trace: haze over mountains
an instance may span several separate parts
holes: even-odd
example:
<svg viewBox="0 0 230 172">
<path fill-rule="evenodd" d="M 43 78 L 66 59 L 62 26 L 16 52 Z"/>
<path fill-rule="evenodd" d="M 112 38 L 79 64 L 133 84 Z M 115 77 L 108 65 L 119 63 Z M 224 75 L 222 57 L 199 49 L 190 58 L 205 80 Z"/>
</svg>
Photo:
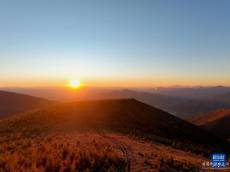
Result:
<svg viewBox="0 0 230 172">
<path fill-rule="evenodd" d="M 180 98 L 162 95 L 159 94 L 140 91 L 136 91 L 127 89 L 124 89 L 114 90 L 110 88 L 105 88 L 85 87 L 81 87 L 77 89 L 65 88 L 60 88 L 56 87 L 58 88 L 3 88 L 3 90 L 9 90 L 20 93 L 25 94 L 36 96 L 44 98 L 51 100 L 54 100 L 62 102 L 66 102 L 84 100 L 106 99 L 132 98 L 142 101 L 153 106 L 163 106 L 172 104 L 177 103 L 181 101 L 184 101 L 184 98 Z"/>
<path fill-rule="evenodd" d="M 224 93 L 213 96 L 211 99 L 224 102 L 229 103 L 230 103 L 230 92 L 226 92 L 228 93 Z"/>
<path fill-rule="evenodd" d="M 168 110 L 174 112 L 176 112 L 178 117 L 182 117 L 182 118 L 190 116 L 195 116 L 203 113 L 220 109 L 228 109 L 230 108 L 230 104 L 221 101 L 213 100 L 206 101 L 204 100 L 185 100 L 187 101 L 176 103 L 177 104 L 162 107 L 163 109 Z"/>
<path fill-rule="evenodd" d="M 58 104 L 58 102 L 46 100 L 47 99 L 39 98 L 27 95 L 17 93 L 2 91 L 0 91 L 0 119 L 2 119 L 10 117 L 14 115 L 32 110 L 41 108 L 49 106 Z"/>
<path fill-rule="evenodd" d="M 190 87 L 175 86 L 171 87 L 158 87 L 157 89 L 135 88 L 126 89 L 120 88 L 111 88 L 89 87 L 82 87 L 75 89 L 64 87 L 52 87 L 24 88 L 10 87 L 1 89 L 34 96 L 44 98 L 49 100 L 53 100 L 61 102 L 67 102 L 83 100 L 110 99 L 129 98 L 135 98 L 135 99 L 148 104 L 155 107 L 158 107 L 171 113 L 177 116 L 182 118 L 190 116 L 194 116 L 211 111 L 221 109 L 229 109 L 230 107 L 229 98 L 230 100 L 230 87 L 217 86 L 215 87 Z"/>
<path fill-rule="evenodd" d="M 13 87 L 8 87 L 0 88 L 0 90 L 10 91 L 12 92 L 30 95 L 33 96 L 44 98 L 50 100 L 52 100 L 62 102 L 66 102 L 82 100 L 93 99 L 95 94 L 97 94 L 101 92 L 106 92 L 111 91 L 111 89 L 107 89 L 94 87 L 87 87 L 83 86 L 85 87 L 81 87 L 74 89 L 75 88 L 65 87 L 33 87 L 29 88 Z"/>
<path fill-rule="evenodd" d="M 154 93 L 144 92 L 139 92 L 131 90 L 126 89 L 124 90 L 117 90 L 110 92 L 104 92 L 94 96 L 97 99 L 116 99 L 129 98 L 133 98 L 144 103 L 148 104 L 152 106 L 159 107 L 176 103 L 183 101 L 185 100 L 182 98 L 167 96 Z"/>
<path fill-rule="evenodd" d="M 202 86 L 198 87 L 187 88 L 173 87 L 167 88 L 163 87 L 159 87 L 156 89 L 154 88 L 149 90 L 152 91 L 150 92 L 157 93 L 170 96 L 175 96 L 188 98 L 193 99 L 207 99 L 218 94 L 223 94 L 229 92 L 230 92 L 230 87 L 219 86 L 211 87 L 201 87 Z"/>
</svg>

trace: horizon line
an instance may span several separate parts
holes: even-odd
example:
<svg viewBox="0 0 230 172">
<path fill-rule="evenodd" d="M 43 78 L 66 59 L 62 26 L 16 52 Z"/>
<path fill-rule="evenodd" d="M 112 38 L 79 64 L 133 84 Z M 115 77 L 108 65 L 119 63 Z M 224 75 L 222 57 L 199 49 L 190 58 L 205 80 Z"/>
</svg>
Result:
<svg viewBox="0 0 230 172">
<path fill-rule="evenodd" d="M 190 86 L 186 85 L 187 86 L 182 85 L 178 85 L 164 86 L 95 86 L 81 85 L 83 86 L 79 86 L 79 88 L 84 87 L 101 88 L 166 88 L 173 87 L 177 88 L 180 87 L 184 88 L 188 87 L 186 88 L 202 87 L 230 87 L 230 85 L 217 85 L 213 86 L 209 85 L 209 86 L 198 85 L 194 86 Z M 0 85 L 0 88 L 71 88 L 71 86 L 27 86 L 23 87 L 17 86 L 3 86 L 1 87 Z"/>
</svg>

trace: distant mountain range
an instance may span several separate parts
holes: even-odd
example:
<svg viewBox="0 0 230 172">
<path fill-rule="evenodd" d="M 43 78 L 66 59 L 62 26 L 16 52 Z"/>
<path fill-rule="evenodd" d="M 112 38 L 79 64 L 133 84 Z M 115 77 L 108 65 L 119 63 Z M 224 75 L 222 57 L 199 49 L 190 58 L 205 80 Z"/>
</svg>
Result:
<svg viewBox="0 0 230 172">
<path fill-rule="evenodd" d="M 0 91 L 0 119 L 2 119 L 10 117 L 24 112 L 49 106 L 58 104 L 58 102 L 51 101 L 41 98 L 34 97 L 32 96 L 15 93 L 4 91 Z"/>
<path fill-rule="evenodd" d="M 177 103 L 184 101 L 184 99 L 182 98 L 167 96 L 154 93 L 144 92 L 139 92 L 126 89 L 124 90 L 122 90 L 118 91 L 118 90 L 110 92 L 104 92 L 97 95 L 93 98 L 100 99 L 114 99 L 129 98 L 133 98 L 144 103 L 157 107 L 164 106 L 172 104 Z"/>
<path fill-rule="evenodd" d="M 223 94 L 229 92 L 230 92 L 230 87 L 218 86 L 214 87 L 202 87 L 186 88 L 182 88 L 174 87 L 176 88 L 159 87 L 156 89 L 154 88 L 149 90 L 149 92 L 162 94 L 165 95 L 172 96 L 183 97 L 193 99 L 206 99 L 217 95 L 218 94 Z"/>
<path fill-rule="evenodd" d="M 203 87 L 199 86 L 195 87 L 185 87 L 176 85 L 169 87 L 158 87 L 153 89 L 149 89 L 137 88 L 134 90 L 128 89 L 114 88 L 110 88 L 88 87 L 84 86 L 76 89 L 65 87 L 49 87 L 27 88 L 19 88 L 15 87 L 3 88 L 5 90 L 34 96 L 44 98 L 49 100 L 53 100 L 61 102 L 67 102 L 87 100 L 106 99 L 134 98 L 137 100 L 156 107 L 160 108 L 169 112 L 177 116 L 182 118 L 190 116 L 194 116 L 211 111 L 221 109 L 230 109 L 230 87 L 219 86 L 213 87 Z"/>
<path fill-rule="evenodd" d="M 31 95 L 33 96 L 45 98 L 50 100 L 63 101 L 61 102 L 71 101 L 76 99 L 81 100 L 85 99 L 89 99 L 90 95 L 94 96 L 94 94 L 96 94 L 106 92 L 126 90 L 132 90 L 138 92 L 144 92 L 155 93 L 172 97 L 182 97 L 188 99 L 213 99 L 213 97 L 222 94 L 230 93 L 230 87 L 219 86 L 211 87 L 204 87 L 200 86 L 194 87 L 187 87 L 175 85 L 176 86 L 166 87 L 159 87 L 150 89 L 138 88 L 130 88 L 126 89 L 122 88 L 113 88 L 91 87 L 85 86 L 75 89 L 74 89 L 66 87 L 34 87 L 30 88 L 10 87 L 0 88 L 0 90 L 10 91 L 13 92 Z"/>
<path fill-rule="evenodd" d="M 187 100 L 182 102 L 176 103 L 174 105 L 164 106 L 163 109 L 165 109 L 180 113 L 186 113 L 188 118 L 188 116 L 195 116 L 199 114 L 220 109 L 230 109 L 230 104 L 228 103 L 223 102 L 215 100 L 211 101 L 199 100 Z M 178 116 L 181 117 L 183 116 Z"/>
<path fill-rule="evenodd" d="M 205 114 L 194 117 L 188 118 L 186 118 L 184 119 L 207 130 L 211 132 L 221 136 L 227 139 L 230 139 L 230 109 L 222 109 L 220 110 L 209 112 Z"/>
<path fill-rule="evenodd" d="M 91 87 L 83 87 L 75 89 L 69 88 L 63 88 L 62 87 L 58 88 L 9 88 L 4 90 L 9 90 L 38 97 L 41 97 L 46 99 L 59 101 L 62 102 L 80 101 L 85 100 L 107 99 L 133 98 L 153 106 L 163 106 L 172 104 L 180 102 L 185 100 L 186 99 L 175 97 L 162 95 L 154 93 L 144 92 L 140 92 L 127 89 L 119 90 L 115 90 L 99 88 Z"/>
</svg>

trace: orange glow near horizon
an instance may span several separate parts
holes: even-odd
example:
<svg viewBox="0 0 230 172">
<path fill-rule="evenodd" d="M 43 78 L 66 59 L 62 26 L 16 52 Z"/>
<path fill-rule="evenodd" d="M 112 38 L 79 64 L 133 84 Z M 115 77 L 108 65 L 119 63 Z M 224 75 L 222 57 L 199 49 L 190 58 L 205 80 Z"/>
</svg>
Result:
<svg viewBox="0 0 230 172">
<path fill-rule="evenodd" d="M 171 78 L 164 79 L 158 78 L 154 79 L 144 78 L 139 79 L 129 78 L 112 78 L 114 79 L 108 78 L 81 78 L 77 77 L 76 81 L 74 81 L 75 76 L 69 76 L 71 77 L 61 78 L 36 78 L 36 80 L 33 78 L 26 78 L 24 79 L 20 78 L 16 78 L 12 79 L 8 78 L 3 82 L 0 83 L 0 87 L 63 87 L 78 88 L 83 86 L 100 87 L 166 87 L 174 85 L 189 86 L 216 86 L 220 85 L 225 86 L 230 86 L 230 82 L 226 80 L 220 79 L 216 81 L 212 80 L 213 79 L 208 78 L 201 80 L 201 78 L 191 79 L 192 78 L 187 79 Z"/>
</svg>

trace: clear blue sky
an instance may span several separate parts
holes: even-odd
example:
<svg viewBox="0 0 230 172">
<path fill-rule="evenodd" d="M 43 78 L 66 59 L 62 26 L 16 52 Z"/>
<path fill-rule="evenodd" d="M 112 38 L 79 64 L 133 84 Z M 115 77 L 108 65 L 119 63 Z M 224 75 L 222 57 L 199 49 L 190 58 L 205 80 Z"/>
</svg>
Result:
<svg viewBox="0 0 230 172">
<path fill-rule="evenodd" d="M 225 0 L 173 0 L 144 0 L 130 0 L 124 1 L 118 0 L 110 1 L 106 0 L 102 1 L 77 0 L 67 1 L 35 0 L 31 1 L 21 0 L 0 0 L 0 86 L 46 86 L 65 85 L 71 78 L 78 78 L 84 85 L 101 86 L 166 86 L 178 84 L 183 85 L 230 85 L 230 0 Z"/>
</svg>

